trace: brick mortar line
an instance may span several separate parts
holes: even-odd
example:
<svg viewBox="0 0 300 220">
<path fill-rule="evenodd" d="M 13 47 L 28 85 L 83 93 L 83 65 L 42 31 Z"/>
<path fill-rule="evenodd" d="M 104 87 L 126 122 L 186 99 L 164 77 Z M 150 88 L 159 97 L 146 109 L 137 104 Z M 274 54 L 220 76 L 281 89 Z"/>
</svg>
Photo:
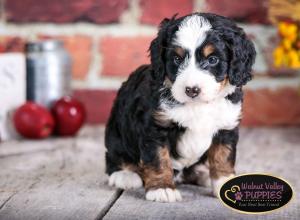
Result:
<svg viewBox="0 0 300 220">
<path fill-rule="evenodd" d="M 207 7 L 206 2 L 205 0 L 194 0 L 193 3 L 193 11 L 196 12 L 201 12 L 205 11 L 206 7 Z"/>
<path fill-rule="evenodd" d="M 89 85 L 93 85 L 96 81 L 98 79 L 101 77 L 102 68 L 103 60 L 102 53 L 98 50 L 100 50 L 100 39 L 98 38 L 94 38 L 93 41 L 92 51 L 92 55 L 91 62 L 89 67 L 89 71 L 87 75 L 86 81 Z"/>
<path fill-rule="evenodd" d="M 77 34 L 81 35 L 100 36 L 122 36 L 126 37 L 135 36 L 154 36 L 157 32 L 157 26 L 148 25 L 144 24 L 129 24 L 125 23 L 113 24 L 97 24 L 80 22 L 78 23 L 58 24 L 54 23 L 27 23 L 23 24 L 13 23 L 0 23 L 0 34 L 5 35 L 10 35 L 23 36 L 43 34 L 52 34 L 56 35 L 63 34 L 67 36 L 71 36 Z M 248 33 L 255 34 L 255 29 L 261 29 L 265 33 L 267 32 L 276 33 L 275 28 L 268 26 L 256 24 L 238 24 L 245 29 Z M 260 35 L 259 33 L 256 34 Z"/>
<path fill-rule="evenodd" d="M 119 88 L 120 87 L 122 82 L 127 78 L 125 77 L 113 77 L 113 78 L 102 76 L 101 74 L 103 66 L 102 67 L 103 61 L 103 57 L 101 52 L 98 51 L 102 48 L 100 48 L 100 39 L 94 36 L 91 51 L 91 63 L 90 63 L 88 72 L 85 80 L 75 80 L 73 79 L 71 83 L 72 84 L 72 88 L 77 89 L 114 89 L 114 90 Z"/>
<path fill-rule="evenodd" d="M 23 36 L 25 37 L 42 34 L 59 35 L 67 35 L 65 36 L 80 35 L 95 36 L 99 37 L 106 36 L 121 36 L 125 37 L 136 36 L 154 36 L 157 32 L 157 26 L 141 25 L 112 24 L 101 25 L 86 23 L 61 24 L 49 23 L 43 23 L 11 24 L 13 23 L 5 24 L 1 23 L 0 26 L 0 34 L 9 36 L 10 35 Z"/>
<path fill-rule="evenodd" d="M 142 14 L 140 4 L 140 0 L 131 0 L 130 2 L 129 0 L 129 5 L 128 9 L 123 12 L 120 17 L 120 23 L 125 24 L 133 24 L 138 25 L 139 23 L 140 18 Z"/>
<path fill-rule="evenodd" d="M 125 79 L 113 79 L 103 78 L 99 77 L 98 79 L 94 80 L 92 86 L 87 80 L 83 81 L 77 80 L 72 80 L 72 88 L 75 89 L 90 89 L 109 90 L 118 90 L 121 85 L 124 80 L 125 82 Z"/>
</svg>

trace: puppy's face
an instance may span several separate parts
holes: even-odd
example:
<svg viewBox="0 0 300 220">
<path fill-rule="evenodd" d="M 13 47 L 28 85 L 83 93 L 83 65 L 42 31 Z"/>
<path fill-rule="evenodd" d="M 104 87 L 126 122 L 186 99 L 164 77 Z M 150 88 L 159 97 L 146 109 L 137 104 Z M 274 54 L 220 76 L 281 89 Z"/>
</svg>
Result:
<svg viewBox="0 0 300 220">
<path fill-rule="evenodd" d="M 200 101 L 208 102 L 219 96 L 223 92 L 222 89 L 227 86 L 227 76 L 226 72 L 228 67 L 228 55 L 225 49 L 225 42 L 222 41 L 218 42 L 213 35 L 208 35 L 212 27 L 207 20 L 200 16 L 194 15 L 195 16 L 188 17 L 181 22 L 178 29 L 175 33 L 171 43 L 171 47 L 167 51 L 166 56 L 166 70 L 167 76 L 173 83 L 171 90 L 174 98 L 181 103 Z"/>
<path fill-rule="evenodd" d="M 209 14 L 195 14 L 176 20 L 169 20 L 161 29 L 155 45 L 160 46 L 161 66 L 158 72 L 162 72 L 164 80 L 167 80 L 173 97 L 177 101 L 181 103 L 200 102 L 209 102 L 219 97 L 224 97 L 233 92 L 236 86 L 242 86 L 251 78 L 250 74 L 255 55 L 255 51 L 251 42 L 246 39 L 244 32 L 229 20 L 222 17 Z M 151 44 L 151 57 L 155 52 L 155 47 Z M 159 37 L 162 39 L 159 45 Z"/>
</svg>

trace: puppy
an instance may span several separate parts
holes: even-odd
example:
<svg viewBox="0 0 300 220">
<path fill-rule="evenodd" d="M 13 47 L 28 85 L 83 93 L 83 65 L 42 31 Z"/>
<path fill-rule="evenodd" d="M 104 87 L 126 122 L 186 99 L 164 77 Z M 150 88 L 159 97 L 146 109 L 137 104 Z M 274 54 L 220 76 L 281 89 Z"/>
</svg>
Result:
<svg viewBox="0 0 300 220">
<path fill-rule="evenodd" d="M 213 194 L 217 196 L 220 187 L 224 181 L 234 175 L 234 168 L 238 138 L 238 128 L 241 118 L 243 95 L 242 88 L 251 78 L 251 71 L 256 55 L 253 43 L 248 39 L 243 30 L 230 20 L 224 17 L 207 13 L 196 13 L 179 18 L 164 19 L 161 23 L 157 37 L 151 42 L 150 48 L 151 64 L 141 66 L 131 74 L 128 80 L 124 82 L 117 94 L 105 132 L 106 158 L 106 171 L 109 176 L 109 185 L 124 189 L 135 188 L 144 186 L 147 200 L 163 202 L 173 202 L 182 200 L 180 193 L 175 186 L 175 182 L 195 184 L 205 186 L 211 185 Z"/>
</svg>

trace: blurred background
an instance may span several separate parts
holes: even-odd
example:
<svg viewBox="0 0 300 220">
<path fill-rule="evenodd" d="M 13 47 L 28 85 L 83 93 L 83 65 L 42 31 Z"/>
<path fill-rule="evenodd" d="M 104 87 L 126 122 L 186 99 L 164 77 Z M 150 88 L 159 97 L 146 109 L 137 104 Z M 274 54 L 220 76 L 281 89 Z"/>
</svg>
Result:
<svg viewBox="0 0 300 220">
<path fill-rule="evenodd" d="M 113 101 L 122 82 L 140 65 L 149 63 L 148 50 L 150 42 L 156 36 L 158 25 L 163 18 L 172 16 L 177 13 L 180 17 L 193 12 L 211 12 L 226 16 L 236 21 L 253 41 L 257 52 L 257 58 L 253 71 L 254 79 L 245 86 L 244 107 L 236 167 L 237 173 L 267 173 L 284 178 L 292 185 L 296 198 L 300 196 L 299 160 L 300 126 L 300 0 L 0 0 L 0 215 L 0 219 L 103 219 L 194 219 L 198 218 L 221 219 L 251 219 L 244 215 L 228 210 L 216 199 L 211 198 L 209 189 L 187 186 L 180 186 L 184 199 L 183 203 L 162 204 L 145 202 L 143 190 L 131 191 L 124 191 L 107 186 L 107 177 L 104 172 L 105 168 L 104 125 L 108 118 Z M 295 199 L 285 208 L 264 216 L 256 216 L 260 219 L 300 219 L 299 199 Z M 70 138 L 49 138 L 38 141 L 31 139 L 43 139 L 53 134 L 61 136 L 73 136 L 77 136 Z M 85 121 L 87 125 L 77 133 Z M 71 94 L 74 98 L 64 97 Z"/>
<path fill-rule="evenodd" d="M 0 0 L 0 84 L 2 77 L 2 90 L 8 91 L 3 84 L 6 79 L 6 87 L 12 87 L 13 91 L 17 90 L 16 86 L 10 83 L 6 73 L 8 62 L 2 57 L 10 53 L 16 56 L 24 54 L 26 42 L 44 39 L 58 39 L 62 41 L 72 60 L 71 73 L 71 90 L 73 95 L 82 102 L 86 110 L 87 123 L 94 124 L 105 123 L 108 117 L 112 103 L 117 91 L 121 84 L 135 68 L 142 64 L 149 63 L 148 51 L 149 43 L 156 36 L 158 23 L 164 18 L 172 16 L 177 13 L 181 16 L 194 12 L 211 12 L 226 16 L 238 22 L 254 42 L 257 50 L 257 57 L 254 69 L 254 79 L 246 87 L 244 115 L 242 122 L 243 126 L 292 126 L 300 124 L 300 82 L 299 78 L 300 56 L 299 18 L 300 12 L 300 0 L 294 0 L 178 0 L 15 0 Z M 15 100 L 18 95 L 11 92 L 3 97 L 4 91 L 0 90 L 0 108 L 6 105 L 5 100 Z M 18 63 L 17 58 L 11 58 L 11 68 L 22 67 L 22 60 Z M 17 80 L 22 80 L 26 78 L 16 76 Z M 19 93 L 25 93 L 23 88 Z"/>
</svg>

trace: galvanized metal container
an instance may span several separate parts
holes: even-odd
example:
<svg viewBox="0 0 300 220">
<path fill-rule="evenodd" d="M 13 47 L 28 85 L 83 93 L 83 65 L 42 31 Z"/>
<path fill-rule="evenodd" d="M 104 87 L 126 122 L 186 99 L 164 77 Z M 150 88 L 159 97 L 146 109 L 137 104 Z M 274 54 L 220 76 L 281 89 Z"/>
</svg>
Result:
<svg viewBox="0 0 300 220">
<path fill-rule="evenodd" d="M 48 108 L 51 107 L 52 103 L 61 97 L 70 94 L 71 68 L 71 60 L 69 55 L 66 50 L 65 50 L 61 41 L 53 40 L 46 40 L 48 41 L 32 42 L 28 43 L 26 47 L 27 91 L 27 100 L 31 100 Z"/>
</svg>

